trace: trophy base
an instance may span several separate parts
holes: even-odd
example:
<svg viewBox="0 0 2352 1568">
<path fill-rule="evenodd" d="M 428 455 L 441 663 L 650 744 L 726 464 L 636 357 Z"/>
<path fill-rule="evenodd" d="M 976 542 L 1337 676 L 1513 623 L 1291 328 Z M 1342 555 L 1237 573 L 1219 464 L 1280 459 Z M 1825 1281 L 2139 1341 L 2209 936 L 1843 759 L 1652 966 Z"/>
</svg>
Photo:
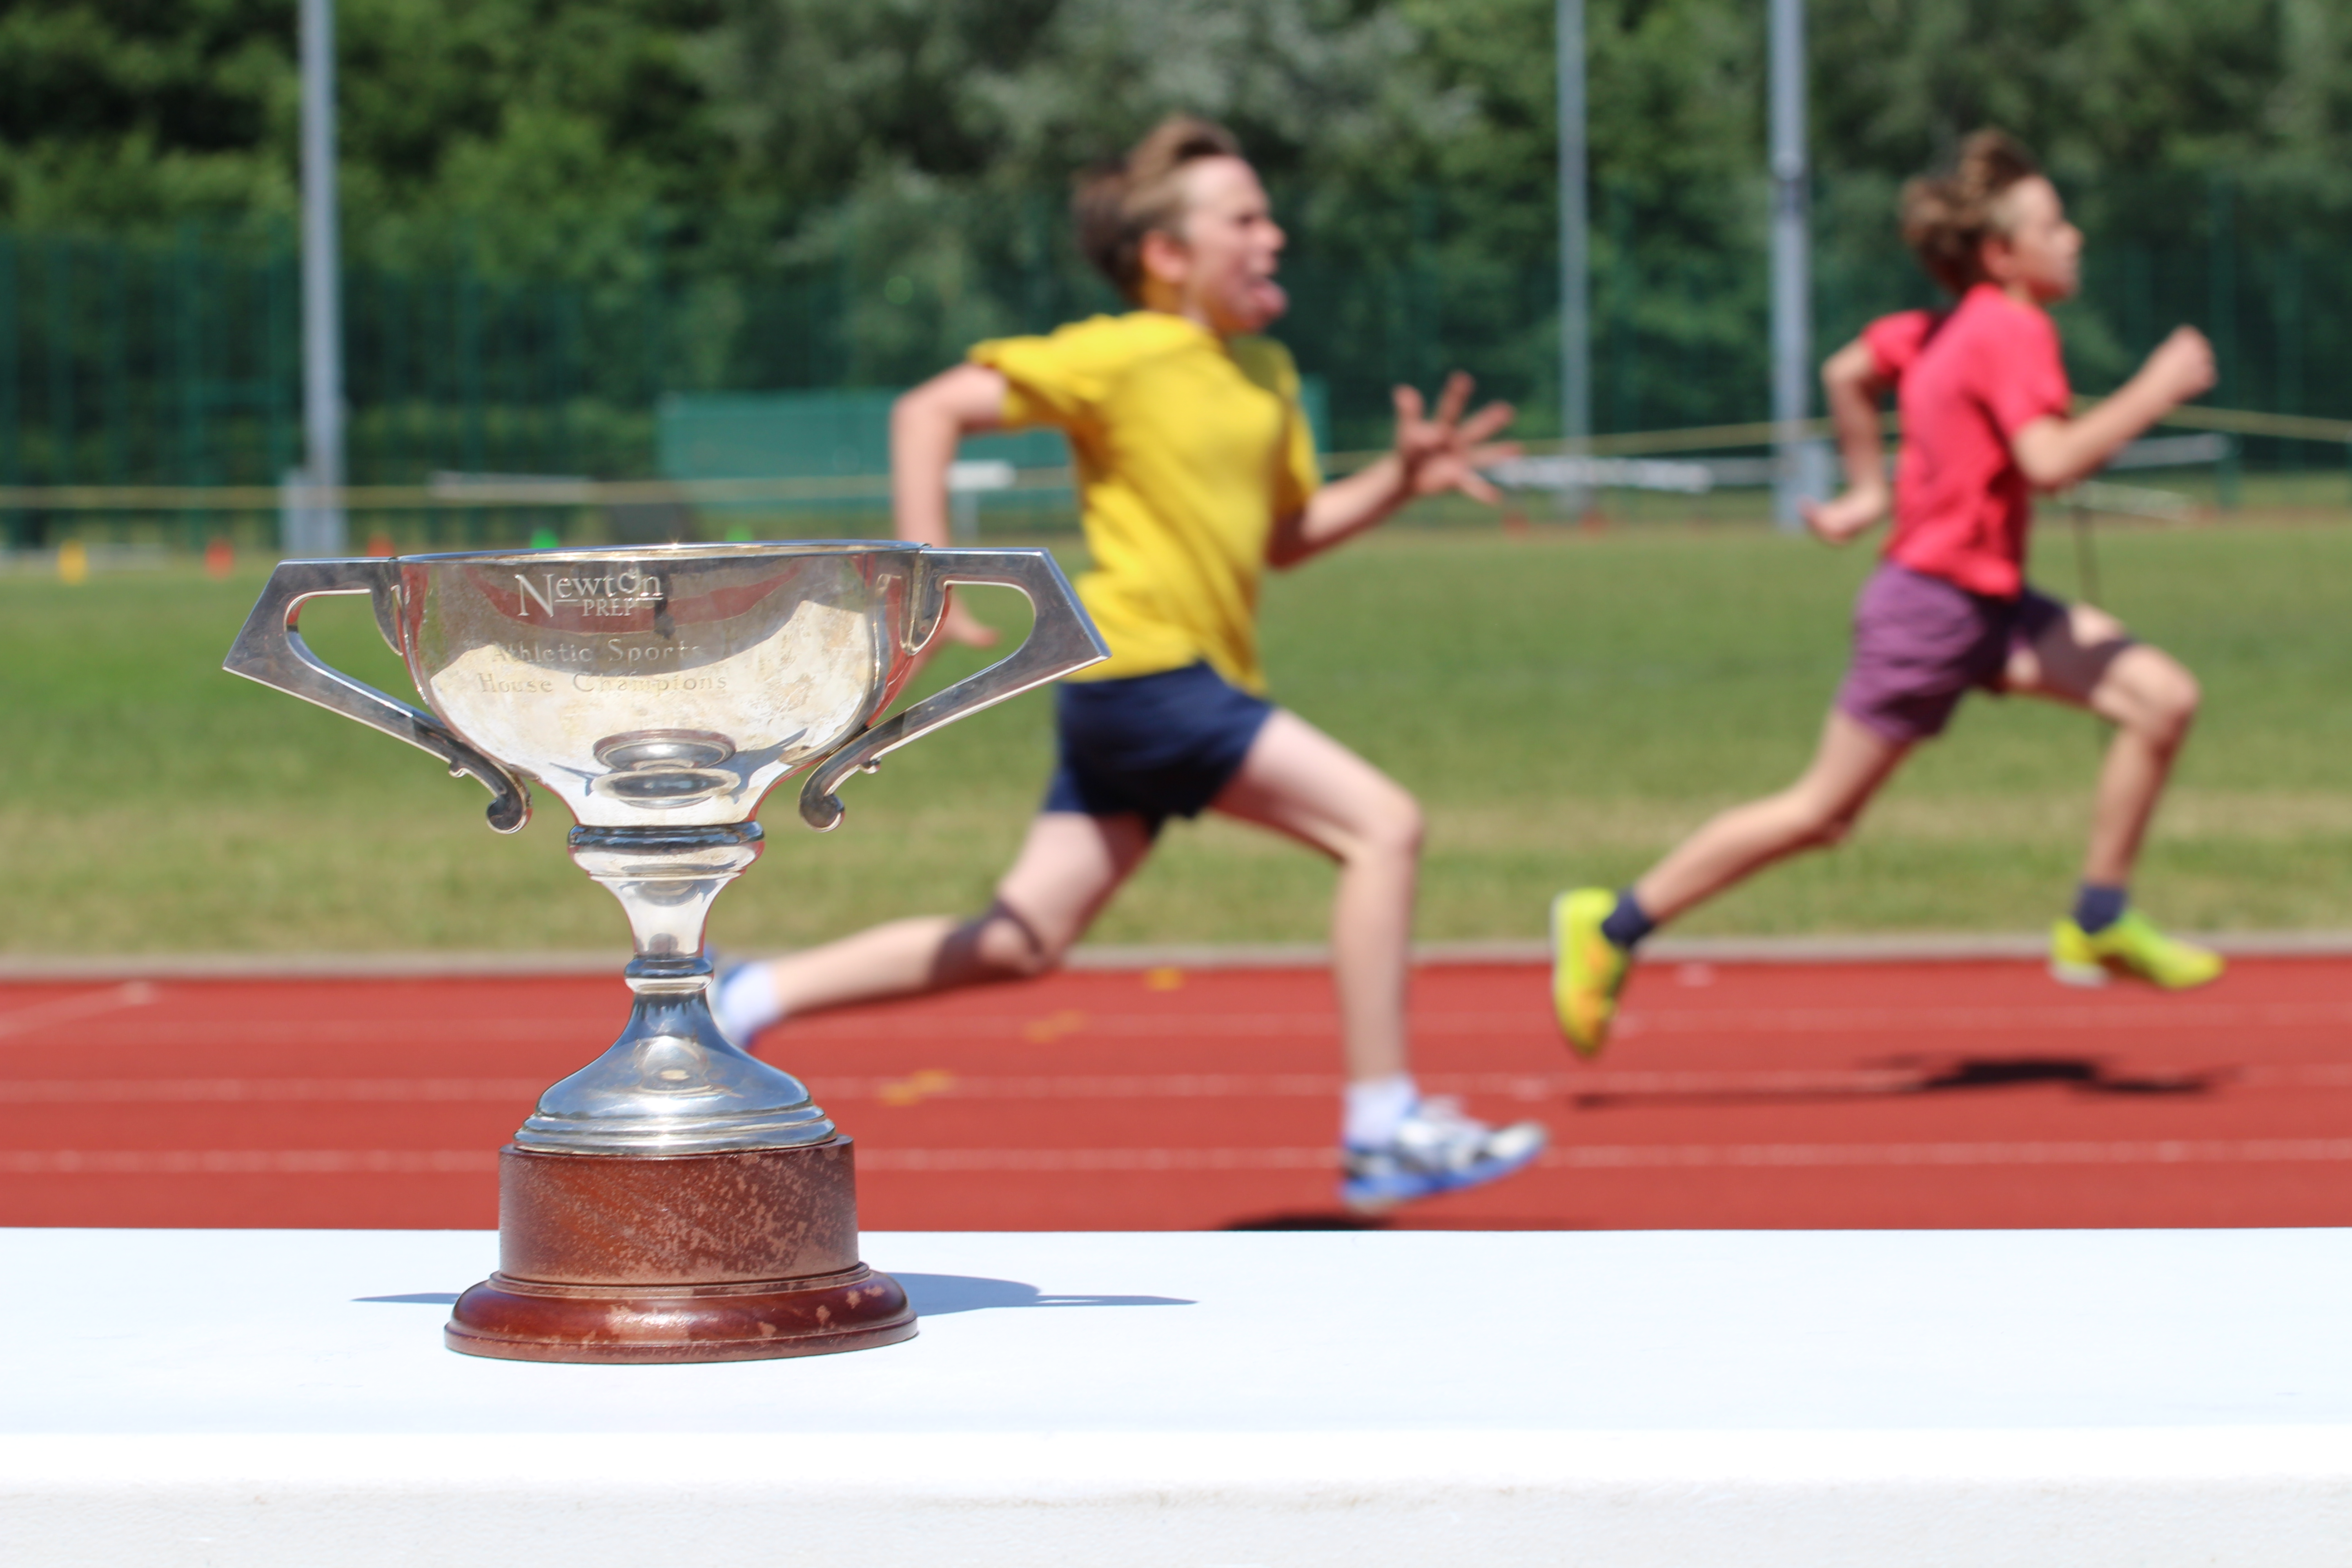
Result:
<svg viewBox="0 0 2352 1568">
<path fill-rule="evenodd" d="M 904 1292 L 893 1279 L 862 1268 L 831 1279 L 767 1281 L 749 1286 L 662 1290 L 587 1287 L 555 1288 L 494 1274 L 462 1295 L 444 1335 L 448 1349 L 471 1355 L 523 1361 L 608 1363 L 701 1363 L 815 1355 L 877 1347 L 912 1338 L 918 1326 Z"/>
<path fill-rule="evenodd" d="M 464 1353 L 524 1361 L 617 1363 L 717 1362 L 829 1353 L 890 1344 L 916 1334 L 916 1317 L 898 1282 L 857 1260 L 852 1142 L 840 1138 L 796 1148 L 666 1156 L 546 1153 L 509 1146 L 501 1152 L 500 1269 L 460 1296 L 444 1333 L 448 1348 Z"/>
</svg>

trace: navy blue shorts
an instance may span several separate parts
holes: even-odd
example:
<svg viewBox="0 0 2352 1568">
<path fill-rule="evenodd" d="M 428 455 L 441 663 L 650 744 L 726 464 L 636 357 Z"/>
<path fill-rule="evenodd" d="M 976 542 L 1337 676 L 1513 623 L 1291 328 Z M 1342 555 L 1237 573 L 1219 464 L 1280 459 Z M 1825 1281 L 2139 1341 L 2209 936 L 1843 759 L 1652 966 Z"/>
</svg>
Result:
<svg viewBox="0 0 2352 1568">
<path fill-rule="evenodd" d="M 1230 684 L 1210 666 L 1202 662 L 1175 670 L 1138 677 L 1060 684 L 1056 689 L 1057 766 L 1042 809 L 1101 816 L 1132 812 L 1144 817 L 1154 834 L 1169 816 L 1195 817 L 1235 774 L 1275 706 Z"/>
</svg>

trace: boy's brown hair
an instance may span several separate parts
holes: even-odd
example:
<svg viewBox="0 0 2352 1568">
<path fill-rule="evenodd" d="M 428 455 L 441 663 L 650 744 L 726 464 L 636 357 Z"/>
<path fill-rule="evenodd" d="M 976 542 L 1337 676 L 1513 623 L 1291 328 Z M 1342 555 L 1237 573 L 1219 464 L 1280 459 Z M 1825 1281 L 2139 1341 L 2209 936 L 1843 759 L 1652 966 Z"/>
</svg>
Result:
<svg viewBox="0 0 2352 1568">
<path fill-rule="evenodd" d="M 1145 237 L 1154 231 L 1174 234 L 1186 210 L 1181 172 L 1190 163 L 1205 158 L 1243 156 L 1238 141 L 1223 127 L 1193 116 L 1180 114 L 1166 118 L 1120 158 L 1089 168 L 1077 181 L 1073 205 L 1079 246 L 1087 259 L 1130 301 L 1139 303 L 1142 277 L 1141 250 Z"/>
<path fill-rule="evenodd" d="M 1987 127 L 1964 140 L 1954 165 L 1943 174 L 1915 177 L 1903 187 L 1900 207 L 1902 236 L 1932 279 L 1957 296 L 1984 279 L 1980 251 L 1985 238 L 2008 232 L 2001 199 L 2013 186 L 2043 173 L 2028 149 L 2000 130 Z"/>
</svg>

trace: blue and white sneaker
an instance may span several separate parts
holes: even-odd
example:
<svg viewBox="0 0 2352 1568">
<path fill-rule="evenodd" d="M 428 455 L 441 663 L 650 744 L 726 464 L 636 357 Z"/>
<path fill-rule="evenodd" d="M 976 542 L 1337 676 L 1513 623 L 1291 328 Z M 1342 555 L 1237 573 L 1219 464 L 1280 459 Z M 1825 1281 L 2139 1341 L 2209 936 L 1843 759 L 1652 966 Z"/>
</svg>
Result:
<svg viewBox="0 0 2352 1568">
<path fill-rule="evenodd" d="M 1485 1184 L 1510 1174 L 1535 1160 L 1548 1143 L 1548 1131 L 1533 1121 L 1494 1129 L 1464 1114 L 1454 1100 L 1437 1098 L 1419 1100 L 1386 1145 L 1343 1149 L 1344 1177 L 1339 1194 L 1346 1205 L 1360 1213 L 1377 1214 L 1408 1202 Z"/>
</svg>

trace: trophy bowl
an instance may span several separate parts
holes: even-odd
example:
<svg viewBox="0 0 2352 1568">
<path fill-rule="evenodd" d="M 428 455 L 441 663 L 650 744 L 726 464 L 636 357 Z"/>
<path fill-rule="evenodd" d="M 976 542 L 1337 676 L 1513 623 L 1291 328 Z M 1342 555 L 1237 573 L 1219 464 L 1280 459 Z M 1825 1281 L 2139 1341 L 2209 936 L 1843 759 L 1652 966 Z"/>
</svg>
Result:
<svg viewBox="0 0 2352 1568">
<path fill-rule="evenodd" d="M 226 668 L 404 739 L 488 788 L 490 826 L 512 833 L 527 822 L 534 783 L 571 810 L 572 858 L 623 903 L 635 951 L 624 973 L 635 997 L 627 1026 L 605 1053 L 547 1090 L 501 1156 L 500 1270 L 461 1298 L 446 1334 L 453 1349 L 519 1360 L 642 1361 L 740 1359 L 858 1348 L 913 1334 L 903 1291 L 857 1261 L 851 1146 L 797 1079 L 728 1042 L 709 1016 L 703 932 L 713 900 L 761 853 L 758 806 L 778 781 L 804 773 L 801 816 L 820 831 L 840 822 L 840 783 L 929 731 L 1108 657 L 1066 578 L 1045 551 L 954 549 L 861 542 L 788 542 L 286 561 L 277 568 L 227 658 Z M 956 584 L 1021 590 L 1037 612 L 1029 637 L 1005 659 L 877 723 L 912 674 Z M 324 664 L 300 638 L 299 614 L 312 597 L 363 594 L 430 711 L 412 708 Z"/>
</svg>

